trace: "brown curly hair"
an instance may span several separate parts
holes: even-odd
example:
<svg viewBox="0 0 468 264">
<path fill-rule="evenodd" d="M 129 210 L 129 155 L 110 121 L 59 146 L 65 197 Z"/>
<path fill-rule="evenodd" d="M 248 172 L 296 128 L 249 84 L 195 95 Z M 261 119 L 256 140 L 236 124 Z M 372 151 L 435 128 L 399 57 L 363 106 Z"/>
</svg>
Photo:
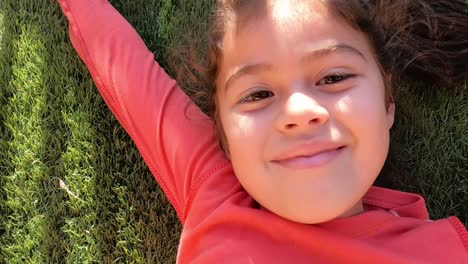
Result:
<svg viewBox="0 0 468 264">
<path fill-rule="evenodd" d="M 391 73 L 392 79 L 384 78 L 386 90 L 386 105 L 393 100 L 393 84 L 404 77 L 450 85 L 462 80 L 468 76 L 468 2 L 464 0 L 329 0 L 324 1 L 335 14 L 357 30 L 364 33 L 375 53 L 375 57 L 383 76 Z M 261 17 L 262 8 L 269 0 L 217 0 L 213 13 L 205 44 L 201 49 L 192 45 L 183 52 L 177 52 L 177 64 L 174 68 L 179 85 L 188 90 L 194 102 L 198 105 L 212 118 L 221 146 L 228 153 L 227 146 L 221 123 L 218 116 L 215 81 L 218 74 L 218 64 L 222 54 L 222 43 L 227 23 L 236 23 L 241 27 L 248 24 L 255 17 Z"/>
</svg>

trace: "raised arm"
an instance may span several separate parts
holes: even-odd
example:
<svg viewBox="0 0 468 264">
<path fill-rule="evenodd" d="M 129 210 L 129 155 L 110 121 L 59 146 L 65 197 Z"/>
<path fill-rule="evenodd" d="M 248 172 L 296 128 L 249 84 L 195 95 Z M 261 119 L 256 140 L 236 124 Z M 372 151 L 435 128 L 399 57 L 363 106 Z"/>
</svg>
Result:
<svg viewBox="0 0 468 264">
<path fill-rule="evenodd" d="M 185 114 L 185 108 L 189 100 L 187 96 L 156 62 L 153 55 L 133 28 L 106 0 L 59 0 L 61 7 L 69 22 L 69 32 L 71 41 L 77 52 L 86 65 L 100 93 L 113 113 L 134 141 L 149 168 L 177 212 L 183 224 L 191 201 L 204 177 L 210 170 L 227 162 L 215 139 L 212 122 L 192 103 Z"/>
</svg>

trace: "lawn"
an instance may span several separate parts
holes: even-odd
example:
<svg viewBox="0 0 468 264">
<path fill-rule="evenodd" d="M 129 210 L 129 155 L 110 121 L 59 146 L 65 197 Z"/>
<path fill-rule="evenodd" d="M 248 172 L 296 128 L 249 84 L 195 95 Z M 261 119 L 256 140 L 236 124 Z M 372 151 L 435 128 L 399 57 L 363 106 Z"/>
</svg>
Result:
<svg viewBox="0 0 468 264">
<path fill-rule="evenodd" d="M 0 0 L 0 263 L 54 263 L 125 262 L 174 263 L 181 227 L 174 211 L 160 190 L 129 137 L 111 114 L 100 97 L 84 65 L 75 53 L 68 39 L 66 21 L 55 0 Z M 392 145 L 388 160 L 376 185 L 418 193 L 424 196 L 433 219 L 457 215 L 466 226 L 468 222 L 468 85 L 463 82 L 455 87 L 436 87 L 421 83 L 405 83 L 398 86 L 396 123 L 392 131 Z M 183 44 L 187 32 L 201 32 L 205 28 L 211 7 L 211 0 L 180 1 L 176 0 L 113 0 L 113 4 L 135 27 L 159 62 L 166 68 L 167 53 Z"/>
</svg>

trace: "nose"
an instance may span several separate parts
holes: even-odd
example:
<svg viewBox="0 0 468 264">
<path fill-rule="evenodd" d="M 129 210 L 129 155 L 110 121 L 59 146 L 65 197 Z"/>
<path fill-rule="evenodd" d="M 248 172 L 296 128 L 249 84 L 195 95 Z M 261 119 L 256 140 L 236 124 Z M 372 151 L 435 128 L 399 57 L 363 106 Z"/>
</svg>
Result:
<svg viewBox="0 0 468 264">
<path fill-rule="evenodd" d="M 283 132 L 306 132 L 318 127 L 327 122 L 329 118 L 329 114 L 328 110 L 311 97 L 303 93 L 296 92 L 291 95 L 284 104 L 284 107 L 279 116 L 276 123 L 277 129 Z"/>
</svg>

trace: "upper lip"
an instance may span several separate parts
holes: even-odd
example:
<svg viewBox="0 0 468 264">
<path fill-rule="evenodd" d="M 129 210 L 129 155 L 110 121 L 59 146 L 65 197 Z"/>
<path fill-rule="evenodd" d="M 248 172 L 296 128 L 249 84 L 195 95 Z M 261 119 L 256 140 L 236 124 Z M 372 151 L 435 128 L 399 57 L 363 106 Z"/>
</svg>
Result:
<svg viewBox="0 0 468 264">
<path fill-rule="evenodd" d="M 337 149 L 345 146 L 345 144 L 337 142 L 329 141 L 314 141 L 292 147 L 274 157 L 272 161 L 276 162 L 290 159 L 302 156 L 312 156 L 321 152 L 332 150 L 336 150 Z"/>
</svg>

